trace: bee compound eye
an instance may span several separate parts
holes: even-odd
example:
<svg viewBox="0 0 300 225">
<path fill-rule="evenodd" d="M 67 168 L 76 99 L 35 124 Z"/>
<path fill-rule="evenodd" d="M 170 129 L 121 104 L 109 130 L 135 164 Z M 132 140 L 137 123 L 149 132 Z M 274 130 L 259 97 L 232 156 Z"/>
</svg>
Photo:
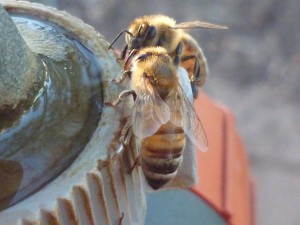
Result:
<svg viewBox="0 0 300 225">
<path fill-rule="evenodd" d="M 137 60 L 141 60 L 145 59 L 150 55 L 146 54 L 142 54 L 138 56 Z"/>
<path fill-rule="evenodd" d="M 131 44 L 130 48 L 133 49 L 139 49 L 140 48 L 139 43 L 139 42 L 138 38 L 134 38 L 132 39 L 130 44 Z"/>
<path fill-rule="evenodd" d="M 153 39 L 155 36 L 157 32 L 156 28 L 153 26 L 151 26 L 148 28 L 147 35 L 146 39 Z"/>
</svg>

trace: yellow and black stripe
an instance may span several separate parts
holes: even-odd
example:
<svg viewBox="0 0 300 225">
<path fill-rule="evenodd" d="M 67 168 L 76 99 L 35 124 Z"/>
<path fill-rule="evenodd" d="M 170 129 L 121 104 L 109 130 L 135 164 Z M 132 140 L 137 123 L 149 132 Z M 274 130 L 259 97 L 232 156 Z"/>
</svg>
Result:
<svg viewBox="0 0 300 225">
<path fill-rule="evenodd" d="M 157 189 L 161 187 L 175 177 L 180 164 L 182 160 L 183 152 L 186 141 L 185 137 L 184 130 L 180 127 L 175 126 L 169 122 L 160 127 L 158 131 L 153 135 L 142 140 L 141 145 L 141 165 L 148 183 L 153 189 Z"/>
</svg>

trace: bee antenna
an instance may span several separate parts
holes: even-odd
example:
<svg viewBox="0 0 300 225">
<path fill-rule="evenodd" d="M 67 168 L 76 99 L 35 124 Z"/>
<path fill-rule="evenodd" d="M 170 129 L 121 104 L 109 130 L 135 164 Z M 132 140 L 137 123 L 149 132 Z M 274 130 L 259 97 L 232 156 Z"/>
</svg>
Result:
<svg viewBox="0 0 300 225">
<path fill-rule="evenodd" d="M 137 35 L 138 37 L 142 28 L 143 26 L 144 28 L 144 24 L 142 24 L 141 26 L 140 24 Z"/>
<path fill-rule="evenodd" d="M 109 46 L 108 49 L 108 51 L 119 38 L 124 32 L 125 32 L 131 36 L 134 37 L 134 35 L 130 32 L 127 30 L 122 30 L 113 41 Z"/>
</svg>

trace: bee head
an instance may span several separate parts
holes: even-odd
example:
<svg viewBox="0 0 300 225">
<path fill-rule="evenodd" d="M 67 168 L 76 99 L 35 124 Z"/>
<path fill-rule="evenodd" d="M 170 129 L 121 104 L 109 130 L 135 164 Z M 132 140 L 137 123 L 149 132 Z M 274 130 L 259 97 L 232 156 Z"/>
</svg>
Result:
<svg viewBox="0 0 300 225">
<path fill-rule="evenodd" d="M 157 33 L 157 29 L 153 26 L 150 26 L 145 24 L 141 24 L 135 31 L 137 32 L 133 32 L 132 31 L 133 35 L 127 34 L 126 39 L 128 44 L 129 50 L 138 49 L 143 48 L 141 47 L 151 46 L 154 39 Z"/>
<path fill-rule="evenodd" d="M 142 79 L 146 79 L 153 85 L 157 85 L 158 83 L 158 81 L 156 77 L 154 76 L 152 75 L 154 74 L 148 75 L 145 71 L 142 76 L 144 78 Z"/>
</svg>

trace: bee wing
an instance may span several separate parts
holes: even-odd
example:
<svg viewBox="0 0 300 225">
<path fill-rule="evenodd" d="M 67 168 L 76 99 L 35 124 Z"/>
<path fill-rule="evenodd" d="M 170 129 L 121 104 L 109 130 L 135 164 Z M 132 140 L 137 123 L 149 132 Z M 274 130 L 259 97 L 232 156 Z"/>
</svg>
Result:
<svg viewBox="0 0 300 225">
<path fill-rule="evenodd" d="M 153 91 L 148 90 L 143 93 L 137 93 L 137 97 L 133 108 L 132 117 L 132 125 L 133 131 L 136 136 L 140 138 L 144 138 L 152 135 L 158 130 L 161 125 L 169 121 L 170 117 L 170 110 L 168 105 L 162 100 L 158 94 Z"/>
<path fill-rule="evenodd" d="M 170 119 L 169 121 L 173 124 L 179 127 L 183 127 L 183 117 L 184 115 L 182 107 L 182 97 L 181 97 L 179 92 L 176 90 L 177 91 L 173 91 L 169 96 L 171 96 L 166 99 L 166 102 L 170 109 Z"/>
<path fill-rule="evenodd" d="M 223 26 L 215 24 L 202 21 L 188 21 L 190 22 L 185 22 L 177 24 L 172 28 L 177 29 L 182 29 L 199 28 L 216 29 L 229 29 L 225 26 Z"/>
<path fill-rule="evenodd" d="M 167 99 L 167 102 L 170 108 L 171 114 L 170 122 L 177 126 L 181 126 L 192 143 L 198 147 L 203 152 L 207 151 L 208 143 L 205 131 L 198 116 L 195 111 L 193 106 L 187 97 L 182 90 L 181 86 L 179 86 L 174 94 L 170 95 L 173 97 Z"/>
</svg>

